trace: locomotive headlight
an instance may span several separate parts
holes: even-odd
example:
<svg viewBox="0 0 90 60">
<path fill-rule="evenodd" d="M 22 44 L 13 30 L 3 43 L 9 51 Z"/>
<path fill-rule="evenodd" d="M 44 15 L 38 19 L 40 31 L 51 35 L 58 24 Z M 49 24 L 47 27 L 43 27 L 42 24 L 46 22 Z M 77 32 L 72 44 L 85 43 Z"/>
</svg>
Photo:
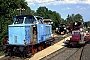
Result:
<svg viewBox="0 0 90 60">
<path fill-rule="evenodd" d="M 53 24 L 53 22 L 50 23 Z"/>
<path fill-rule="evenodd" d="M 82 27 L 81 29 L 80 27 L 80 31 L 83 31 Z"/>
<path fill-rule="evenodd" d="M 56 32 L 58 29 L 59 28 L 56 28 Z"/>
<path fill-rule="evenodd" d="M 25 47 L 19 47 L 19 51 L 22 52 L 23 52 L 24 48 Z"/>
<path fill-rule="evenodd" d="M 65 30 L 67 29 L 65 28 L 64 28 Z"/>
</svg>

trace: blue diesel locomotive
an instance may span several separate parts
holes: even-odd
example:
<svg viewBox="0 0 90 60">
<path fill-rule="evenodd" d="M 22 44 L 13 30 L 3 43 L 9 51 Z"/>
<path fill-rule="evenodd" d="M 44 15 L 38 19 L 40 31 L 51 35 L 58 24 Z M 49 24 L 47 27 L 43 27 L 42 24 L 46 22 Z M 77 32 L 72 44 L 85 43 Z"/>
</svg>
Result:
<svg viewBox="0 0 90 60">
<path fill-rule="evenodd" d="M 52 26 L 49 24 L 44 23 L 44 19 L 42 17 L 31 15 L 19 15 L 21 16 L 16 16 L 14 19 L 14 23 L 12 25 L 8 25 L 8 35 L 9 37 L 8 44 L 5 44 L 3 47 L 4 52 L 5 50 L 5 54 L 10 56 L 15 55 L 25 56 L 29 55 L 34 54 L 39 50 L 39 51 L 45 48 L 50 45 L 53 40 L 54 42 L 54 38 L 52 36 Z"/>
</svg>

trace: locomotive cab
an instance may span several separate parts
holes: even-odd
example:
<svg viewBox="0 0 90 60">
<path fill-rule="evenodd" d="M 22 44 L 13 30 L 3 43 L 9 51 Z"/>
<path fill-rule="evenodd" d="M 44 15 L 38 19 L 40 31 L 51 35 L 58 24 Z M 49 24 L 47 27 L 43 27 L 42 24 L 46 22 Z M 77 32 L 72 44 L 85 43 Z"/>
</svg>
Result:
<svg viewBox="0 0 90 60">
<path fill-rule="evenodd" d="M 66 25 L 64 24 L 58 24 L 58 26 L 55 31 L 57 34 L 61 34 L 62 35 L 66 33 L 67 32 L 66 27 Z"/>
<path fill-rule="evenodd" d="M 72 31 L 72 37 L 70 38 L 70 42 L 71 46 L 73 43 L 74 45 L 79 43 L 78 42 L 80 39 L 81 41 L 81 35 L 79 30 L 74 30 L 76 31 Z"/>
<path fill-rule="evenodd" d="M 76 30 L 72 31 L 72 37 L 70 38 L 69 45 L 72 46 L 79 46 L 83 45 L 89 41 L 90 40 L 89 36 L 90 37 L 89 33 L 88 35 L 87 33 L 84 37 L 84 33 L 79 30 Z"/>
</svg>

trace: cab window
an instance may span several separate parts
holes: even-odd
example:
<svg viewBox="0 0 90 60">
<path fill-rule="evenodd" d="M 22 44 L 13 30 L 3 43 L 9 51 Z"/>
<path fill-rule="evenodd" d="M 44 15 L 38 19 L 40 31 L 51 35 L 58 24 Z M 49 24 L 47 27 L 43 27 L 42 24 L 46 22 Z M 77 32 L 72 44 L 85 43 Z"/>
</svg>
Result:
<svg viewBox="0 0 90 60">
<path fill-rule="evenodd" d="M 24 19 L 23 17 L 17 17 L 19 18 L 15 18 L 15 20 L 14 24 L 22 24 Z"/>
<path fill-rule="evenodd" d="M 25 24 L 33 24 L 35 21 L 36 20 L 32 17 L 26 17 L 25 22 Z"/>
</svg>

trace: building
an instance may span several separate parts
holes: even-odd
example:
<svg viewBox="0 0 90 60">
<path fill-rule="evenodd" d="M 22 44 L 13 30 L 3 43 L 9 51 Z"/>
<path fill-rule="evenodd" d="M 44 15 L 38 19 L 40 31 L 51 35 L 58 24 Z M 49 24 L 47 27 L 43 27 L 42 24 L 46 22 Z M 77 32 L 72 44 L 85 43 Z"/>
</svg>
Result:
<svg viewBox="0 0 90 60">
<path fill-rule="evenodd" d="M 49 25 L 53 24 L 53 20 L 49 19 L 43 19 L 43 21 L 45 24 L 49 24 Z"/>
</svg>

